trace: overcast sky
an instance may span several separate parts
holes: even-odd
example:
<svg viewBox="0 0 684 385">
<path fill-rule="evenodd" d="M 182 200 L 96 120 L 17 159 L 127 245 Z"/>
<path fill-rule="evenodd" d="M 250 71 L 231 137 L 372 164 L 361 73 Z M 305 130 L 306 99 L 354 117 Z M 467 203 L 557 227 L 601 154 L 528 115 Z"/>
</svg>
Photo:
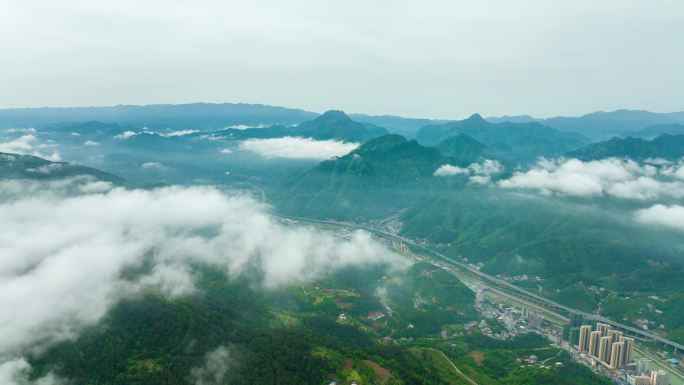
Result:
<svg viewBox="0 0 684 385">
<path fill-rule="evenodd" d="M 319 112 L 332 108 L 363 113 L 452 118 L 459 118 L 477 112 L 488 115 L 528 113 L 538 116 L 567 115 L 621 108 L 640 108 L 658 111 L 684 110 L 684 0 L 556 0 L 552 1 L 370 0 L 252 0 L 248 1 L 190 0 L 2 0 L 0 10 L 0 107 L 55 106 L 204 102 L 251 102 L 297 107 Z"/>
</svg>

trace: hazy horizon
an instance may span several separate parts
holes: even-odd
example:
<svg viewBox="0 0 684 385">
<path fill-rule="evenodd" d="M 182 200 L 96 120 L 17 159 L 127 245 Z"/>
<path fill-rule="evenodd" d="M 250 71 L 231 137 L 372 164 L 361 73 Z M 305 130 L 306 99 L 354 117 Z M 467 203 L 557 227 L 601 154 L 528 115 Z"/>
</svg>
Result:
<svg viewBox="0 0 684 385">
<path fill-rule="evenodd" d="M 189 102 L 169 103 L 161 102 L 157 103 L 137 104 L 128 103 L 93 105 L 66 105 L 62 106 L 52 105 L 25 106 L 15 107 L 6 107 L 0 106 L 0 110 L 42 109 L 43 108 L 54 109 L 67 108 L 109 108 L 127 106 L 145 107 L 150 106 L 177 105 L 206 104 L 212 104 L 216 105 L 227 104 L 240 105 L 238 104 L 253 105 L 260 105 L 297 110 L 301 110 L 318 114 L 322 114 L 327 111 L 332 110 L 340 110 L 349 115 L 390 116 L 418 119 L 453 120 L 458 120 L 467 118 L 475 114 L 479 114 L 484 118 L 498 118 L 524 116 L 526 115 L 536 119 L 544 119 L 558 117 L 579 117 L 595 113 L 610 113 L 620 111 L 640 111 L 663 114 L 684 112 L 684 107 L 678 110 L 659 111 L 641 108 L 618 108 L 610 110 L 595 110 L 583 112 L 576 114 L 566 114 L 542 116 L 523 112 L 515 113 L 493 114 L 486 115 L 478 111 L 474 111 L 457 116 L 439 116 L 435 117 L 408 115 L 400 113 L 402 112 L 375 114 L 362 111 L 348 111 L 333 107 L 326 110 L 316 110 L 316 111 L 295 106 L 271 104 L 258 102 L 251 102 L 229 101 L 224 102 L 188 101 Z"/>
<path fill-rule="evenodd" d="M 654 111 L 682 111 L 679 93 L 684 86 L 684 47 L 676 40 L 684 34 L 684 3 L 673 1 L 600 2 L 568 1 L 545 3 L 522 1 L 515 8 L 503 1 L 474 2 L 433 0 L 415 5 L 407 1 L 333 4 L 301 0 L 287 5 L 269 0 L 248 3 L 209 1 L 199 4 L 157 0 L 144 3 L 69 0 L 58 4 L 11 0 L 0 5 L 3 59 L 0 63 L 0 106 L 4 108 L 32 107 L 207 102 L 245 102 L 287 106 L 320 112 L 333 108 L 355 113 L 454 119 L 478 112 L 484 116 L 527 114 L 538 117 L 579 115 L 594 111 L 610 111 L 618 109 L 644 109 Z"/>
</svg>

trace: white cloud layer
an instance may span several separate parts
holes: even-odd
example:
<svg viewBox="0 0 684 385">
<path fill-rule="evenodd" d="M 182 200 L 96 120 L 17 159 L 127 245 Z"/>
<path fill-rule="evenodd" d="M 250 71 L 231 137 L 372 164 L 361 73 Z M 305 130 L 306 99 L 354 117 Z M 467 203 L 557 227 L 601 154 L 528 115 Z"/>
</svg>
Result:
<svg viewBox="0 0 684 385">
<path fill-rule="evenodd" d="M 134 136 L 138 135 L 139 134 L 133 131 L 125 131 L 122 133 L 114 136 L 115 139 L 127 139 Z"/>
<path fill-rule="evenodd" d="M 463 168 L 449 164 L 444 164 L 437 169 L 434 173 L 434 176 L 446 176 L 465 175 L 469 175 L 471 171 L 467 168 Z"/>
<path fill-rule="evenodd" d="M 638 210 L 636 213 L 637 220 L 645 224 L 658 225 L 684 231 L 684 206 L 678 205 L 670 205 L 670 206 L 659 204 L 650 207 L 650 208 Z"/>
<path fill-rule="evenodd" d="M 349 143 L 333 140 L 317 140 L 309 138 L 291 137 L 282 137 L 284 138 L 261 139 L 252 139 L 244 141 L 239 145 L 240 149 L 252 151 L 266 158 L 314 159 L 327 159 L 336 156 L 341 156 L 350 152 L 360 145 L 357 143 Z"/>
<path fill-rule="evenodd" d="M 51 374 L 33 381 L 29 381 L 28 378 L 31 367 L 29 363 L 23 358 L 18 358 L 5 361 L 0 361 L 0 384 L 7 385 L 66 385 L 65 382 Z"/>
<path fill-rule="evenodd" d="M 441 177 L 446 177 L 458 175 L 464 175 L 469 176 L 469 180 L 471 183 L 482 184 L 490 184 L 492 176 L 499 173 L 503 170 L 503 166 L 498 161 L 486 159 L 480 163 L 471 163 L 468 167 L 464 168 L 447 164 L 442 165 L 434 172 L 434 176 Z"/>
<path fill-rule="evenodd" d="M 183 130 L 173 131 L 168 133 L 164 133 L 160 134 L 161 136 L 168 137 L 172 137 L 183 136 L 199 132 L 200 131 L 196 130 L 186 129 L 188 130 Z"/>
<path fill-rule="evenodd" d="M 499 182 L 499 186 L 503 188 L 535 190 L 547 195 L 556 194 L 569 196 L 586 197 L 608 196 L 622 199 L 643 200 L 653 200 L 669 198 L 684 198 L 684 162 L 673 164 L 658 162 L 653 162 L 641 165 L 631 160 L 610 158 L 601 160 L 584 162 L 578 159 L 540 160 L 535 167 L 525 172 L 517 172 L 511 178 Z"/>
<path fill-rule="evenodd" d="M 84 326 L 96 323 L 117 301 L 152 287 L 172 297 L 196 293 L 190 263 L 201 262 L 225 270 L 232 276 L 241 274 L 246 267 L 257 267 L 263 274 L 263 287 L 274 288 L 299 280 L 313 280 L 341 267 L 353 265 L 362 266 L 383 263 L 400 265 L 401 260 L 365 233 L 359 231 L 347 240 L 306 227 L 288 227 L 272 219 L 260 204 L 249 198 L 236 196 L 230 197 L 212 188 L 200 187 L 190 188 L 170 187 L 151 190 L 128 190 L 111 186 L 94 186 L 97 182 L 86 177 L 51 182 L 19 181 L 0 181 L 0 284 L 0 309 L 13 309 L 0 312 L 0 376 L 17 376 L 26 371 L 21 360 L 22 355 L 38 352 L 53 343 L 75 337 Z M 150 271 L 134 279 L 122 279 L 122 270 L 142 265 L 144 260 L 152 261 Z M 6 380 L 3 384 L 22 384 L 20 380 Z"/>
<path fill-rule="evenodd" d="M 146 162 L 141 165 L 141 167 L 144 169 L 162 169 L 163 167 L 162 163 L 158 162 Z"/>
<path fill-rule="evenodd" d="M 54 143 L 39 143 L 38 138 L 33 134 L 27 134 L 14 139 L 10 139 L 4 142 L 0 142 L 0 152 L 13 153 L 24 155 L 29 155 L 36 156 L 47 159 L 51 161 L 60 161 L 61 158 L 58 152 L 53 150 L 50 154 L 44 153 L 40 150 L 47 148 L 54 147 Z"/>
</svg>

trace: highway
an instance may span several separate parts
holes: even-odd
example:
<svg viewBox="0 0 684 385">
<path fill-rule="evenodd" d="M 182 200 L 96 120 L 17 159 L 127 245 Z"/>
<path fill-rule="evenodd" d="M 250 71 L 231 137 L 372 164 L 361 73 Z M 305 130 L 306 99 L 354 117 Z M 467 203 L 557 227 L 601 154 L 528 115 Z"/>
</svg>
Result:
<svg viewBox="0 0 684 385">
<path fill-rule="evenodd" d="M 568 314 L 578 314 L 589 320 L 594 320 L 611 325 L 615 328 L 645 339 L 652 340 L 674 349 L 675 352 L 684 352 L 684 345 L 675 342 L 653 333 L 614 321 L 610 319 L 566 306 L 490 275 L 461 262 L 448 257 L 441 253 L 419 244 L 411 240 L 389 232 L 361 225 L 343 222 L 288 216 L 276 214 L 270 214 L 275 217 L 304 222 L 333 225 L 350 228 L 364 230 L 374 234 L 394 239 L 420 249 L 447 262 L 467 270 L 487 282 L 482 286 L 511 295 L 516 296 L 518 300 L 536 303 L 542 305 L 556 313 L 561 312 Z"/>
</svg>

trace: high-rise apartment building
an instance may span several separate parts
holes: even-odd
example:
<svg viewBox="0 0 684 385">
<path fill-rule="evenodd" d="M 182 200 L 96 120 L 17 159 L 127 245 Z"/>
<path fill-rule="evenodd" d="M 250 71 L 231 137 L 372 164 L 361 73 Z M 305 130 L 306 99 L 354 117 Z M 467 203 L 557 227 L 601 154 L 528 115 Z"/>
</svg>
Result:
<svg viewBox="0 0 684 385">
<path fill-rule="evenodd" d="M 624 343 L 623 364 L 628 364 L 633 362 L 634 340 L 633 338 L 627 337 L 623 337 L 620 341 Z"/>
<path fill-rule="evenodd" d="M 597 330 L 601 332 L 601 336 L 603 337 L 608 336 L 609 331 L 611 330 L 611 326 L 607 324 L 603 323 L 597 323 L 596 328 Z"/>
<path fill-rule="evenodd" d="M 610 363 L 610 357 L 612 345 L 611 337 L 605 336 L 600 338 L 598 352 L 598 358 L 600 362 L 606 363 Z"/>
<path fill-rule="evenodd" d="M 599 331 L 594 331 L 590 333 L 589 342 L 589 347 L 588 351 L 589 355 L 593 356 L 594 357 L 598 357 L 599 347 L 601 336 L 601 332 Z"/>
<path fill-rule="evenodd" d="M 618 369 L 623 366 L 624 348 L 624 342 L 615 342 L 617 343 L 612 343 L 611 348 L 610 361 L 609 366 L 613 369 Z"/>
<path fill-rule="evenodd" d="M 609 330 L 608 332 L 608 336 L 610 336 L 613 344 L 614 343 L 621 341 L 621 340 L 623 333 L 619 331 L 615 330 Z"/>
<path fill-rule="evenodd" d="M 584 325 L 580 327 L 579 332 L 579 343 L 578 345 L 580 352 L 588 352 L 589 350 L 589 340 L 592 329 L 590 325 Z"/>
</svg>

